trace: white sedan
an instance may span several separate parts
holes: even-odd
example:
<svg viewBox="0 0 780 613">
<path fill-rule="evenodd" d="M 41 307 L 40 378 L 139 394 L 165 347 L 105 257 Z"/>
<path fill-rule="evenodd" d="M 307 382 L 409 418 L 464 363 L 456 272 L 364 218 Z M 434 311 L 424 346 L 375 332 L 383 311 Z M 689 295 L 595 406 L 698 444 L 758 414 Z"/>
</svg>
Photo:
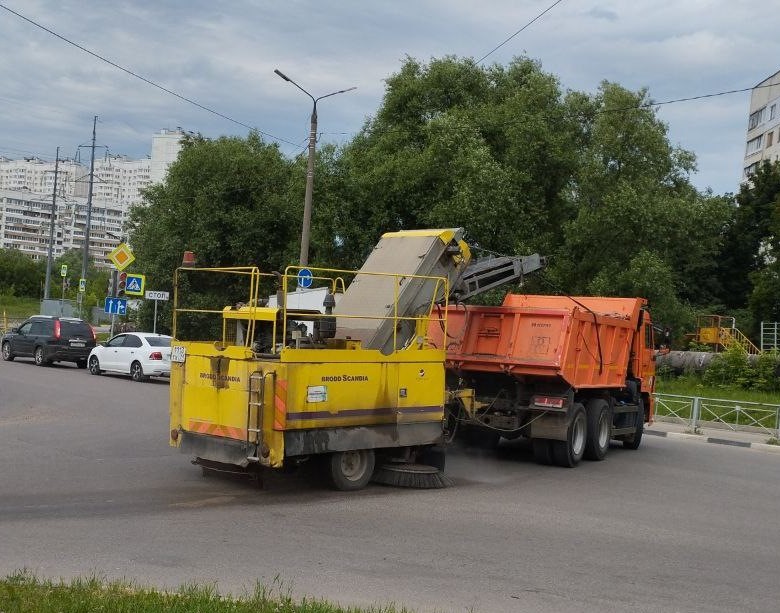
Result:
<svg viewBox="0 0 780 613">
<path fill-rule="evenodd" d="M 88 368 L 93 375 L 98 375 L 104 372 L 124 374 L 129 374 L 134 381 L 143 381 L 152 376 L 170 376 L 171 336 L 140 332 L 132 332 L 117 335 L 92 349 L 88 358 Z"/>
</svg>

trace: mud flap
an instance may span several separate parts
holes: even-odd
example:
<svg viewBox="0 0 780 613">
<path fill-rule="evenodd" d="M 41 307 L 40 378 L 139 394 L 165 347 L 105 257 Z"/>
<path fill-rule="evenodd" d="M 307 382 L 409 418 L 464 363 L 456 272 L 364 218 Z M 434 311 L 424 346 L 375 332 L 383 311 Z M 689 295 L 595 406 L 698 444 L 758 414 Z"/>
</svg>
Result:
<svg viewBox="0 0 780 613">
<path fill-rule="evenodd" d="M 547 439 L 565 441 L 567 440 L 568 432 L 569 418 L 567 413 L 548 413 L 533 417 L 530 426 L 530 438 L 535 439 Z"/>
</svg>

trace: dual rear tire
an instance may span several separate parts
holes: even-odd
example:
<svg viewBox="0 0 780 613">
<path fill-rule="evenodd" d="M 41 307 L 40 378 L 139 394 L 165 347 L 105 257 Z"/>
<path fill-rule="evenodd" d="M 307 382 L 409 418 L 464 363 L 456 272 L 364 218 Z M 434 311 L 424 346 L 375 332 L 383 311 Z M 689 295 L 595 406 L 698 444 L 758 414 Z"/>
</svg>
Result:
<svg viewBox="0 0 780 613">
<path fill-rule="evenodd" d="M 582 459 L 584 455 L 587 442 L 588 432 L 588 422 L 584 407 L 578 403 L 574 405 L 571 419 L 567 431 L 567 438 L 563 441 L 551 441 L 551 446 L 553 462 L 559 466 L 570 468 L 575 467 Z"/>
<path fill-rule="evenodd" d="M 576 466 L 583 458 L 598 461 L 603 460 L 609 448 L 612 428 L 612 415 L 608 401 L 601 399 L 593 399 L 588 403 L 587 410 L 580 402 L 574 405 L 565 440 L 532 439 L 534 458 L 538 463 L 547 465 L 551 464 L 571 468 Z"/>
</svg>

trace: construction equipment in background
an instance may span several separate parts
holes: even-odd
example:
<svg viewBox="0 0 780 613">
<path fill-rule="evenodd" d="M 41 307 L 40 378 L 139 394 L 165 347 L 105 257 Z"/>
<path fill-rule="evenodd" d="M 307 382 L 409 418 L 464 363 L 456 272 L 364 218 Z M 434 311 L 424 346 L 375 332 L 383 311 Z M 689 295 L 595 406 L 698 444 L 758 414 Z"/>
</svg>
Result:
<svg viewBox="0 0 780 613">
<path fill-rule="evenodd" d="M 734 347 L 738 347 L 749 355 L 758 355 L 761 351 L 746 335 L 736 328 L 735 318 L 717 315 L 698 315 L 696 332 L 692 339 L 699 344 L 711 346 L 716 353 Z"/>
<path fill-rule="evenodd" d="M 432 321 L 430 332 L 431 344 L 447 350 L 448 437 L 464 434 L 481 445 L 495 446 L 501 438 L 528 437 L 532 442 L 535 458 L 539 463 L 573 467 L 582 459 L 603 460 L 612 439 L 621 440 L 625 448 L 636 449 L 640 445 L 645 423 L 652 419 L 655 375 L 653 328 L 645 299 L 522 295 L 508 294 L 500 307 L 452 305 L 447 308 L 447 330 Z"/>
</svg>

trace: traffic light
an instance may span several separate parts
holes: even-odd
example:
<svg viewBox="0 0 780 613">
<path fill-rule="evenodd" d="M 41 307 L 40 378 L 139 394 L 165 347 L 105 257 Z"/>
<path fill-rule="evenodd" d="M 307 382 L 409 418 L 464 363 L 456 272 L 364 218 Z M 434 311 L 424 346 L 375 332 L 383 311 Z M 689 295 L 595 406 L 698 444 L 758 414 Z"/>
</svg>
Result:
<svg viewBox="0 0 780 613">
<path fill-rule="evenodd" d="M 121 298 L 125 297 L 125 293 L 127 278 L 127 273 L 121 272 L 118 276 L 118 281 L 116 287 L 116 296 Z"/>
</svg>

